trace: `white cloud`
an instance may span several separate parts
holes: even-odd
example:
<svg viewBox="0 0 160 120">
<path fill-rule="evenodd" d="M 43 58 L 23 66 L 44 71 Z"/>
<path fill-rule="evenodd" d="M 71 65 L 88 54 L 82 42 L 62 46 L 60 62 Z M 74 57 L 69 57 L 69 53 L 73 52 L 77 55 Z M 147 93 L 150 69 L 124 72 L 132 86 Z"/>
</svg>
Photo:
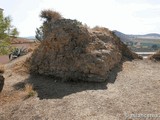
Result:
<svg viewBox="0 0 160 120">
<path fill-rule="evenodd" d="M 17 25 L 19 32 L 20 30 L 20 35 L 23 36 L 29 36 L 33 35 L 34 37 L 36 28 L 38 28 L 41 24 L 39 16 L 38 17 L 39 11 L 38 10 L 36 11 L 28 11 L 24 20 L 18 24 Z"/>
</svg>

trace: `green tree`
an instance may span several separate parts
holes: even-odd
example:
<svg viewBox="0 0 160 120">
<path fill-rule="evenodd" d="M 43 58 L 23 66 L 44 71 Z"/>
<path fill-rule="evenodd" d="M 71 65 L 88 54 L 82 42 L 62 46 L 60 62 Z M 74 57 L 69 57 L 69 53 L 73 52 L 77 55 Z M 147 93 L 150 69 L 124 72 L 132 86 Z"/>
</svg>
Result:
<svg viewBox="0 0 160 120">
<path fill-rule="evenodd" d="M 19 33 L 17 29 L 18 28 L 14 28 L 11 32 L 11 36 L 15 38 L 16 37 L 20 34 Z"/>
<path fill-rule="evenodd" d="M 39 41 L 41 42 L 43 39 L 43 26 L 42 26 L 38 28 L 36 28 L 36 33 L 35 38 Z"/>
<path fill-rule="evenodd" d="M 0 12 L 0 55 L 4 54 L 8 54 L 10 51 L 12 47 L 10 45 L 10 40 L 11 40 L 10 38 L 14 36 L 18 36 L 19 33 L 15 27 L 11 25 L 11 17 L 7 16 L 8 17 L 4 17 L 3 12 Z"/>
<path fill-rule="evenodd" d="M 158 50 L 158 45 L 154 44 L 153 44 L 151 48 L 154 50 Z"/>
<path fill-rule="evenodd" d="M 37 40 L 41 42 L 43 40 L 47 37 L 45 36 L 48 36 L 48 32 L 49 34 L 53 26 L 51 28 L 51 23 L 63 18 L 60 13 L 59 13 L 55 11 L 53 11 L 49 9 L 50 10 L 45 10 L 41 11 L 40 17 L 43 19 L 43 23 L 41 27 L 37 28 L 35 32 L 36 32 L 36 35 L 35 36 Z"/>
</svg>

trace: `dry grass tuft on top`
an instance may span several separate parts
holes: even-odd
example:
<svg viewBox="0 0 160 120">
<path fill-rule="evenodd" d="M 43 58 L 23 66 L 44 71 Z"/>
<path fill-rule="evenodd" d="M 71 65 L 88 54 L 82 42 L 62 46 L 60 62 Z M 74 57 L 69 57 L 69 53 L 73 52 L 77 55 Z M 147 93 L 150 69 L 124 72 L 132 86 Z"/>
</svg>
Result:
<svg viewBox="0 0 160 120">
<path fill-rule="evenodd" d="M 150 56 L 149 57 L 150 60 L 159 61 L 160 61 L 160 50 L 158 51 L 154 54 Z"/>
<path fill-rule="evenodd" d="M 96 27 L 92 28 L 92 30 L 97 31 L 104 33 L 108 33 L 111 34 L 112 32 L 107 28 L 98 26 L 94 26 Z"/>
<path fill-rule="evenodd" d="M 60 13 L 52 10 L 43 10 L 40 15 L 41 18 L 44 18 L 48 20 L 46 21 L 55 21 L 61 19 L 62 19 L 62 17 Z"/>
</svg>

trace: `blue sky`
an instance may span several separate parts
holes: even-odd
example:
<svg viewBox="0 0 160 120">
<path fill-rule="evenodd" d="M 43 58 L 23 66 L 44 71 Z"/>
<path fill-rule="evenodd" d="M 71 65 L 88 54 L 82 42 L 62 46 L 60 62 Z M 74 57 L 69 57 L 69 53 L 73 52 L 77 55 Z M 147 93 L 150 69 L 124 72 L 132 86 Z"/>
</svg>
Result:
<svg viewBox="0 0 160 120">
<path fill-rule="evenodd" d="M 0 3 L 0 8 L 4 8 L 4 13 L 6 16 L 10 15 L 13 21 L 12 20 L 13 25 L 17 27 L 20 32 L 20 36 L 34 36 L 35 34 L 35 29 L 41 25 L 42 23 L 41 19 L 39 17 L 41 10 L 46 9 L 52 9 L 57 11 L 61 13 L 63 17 L 72 19 L 76 19 L 82 22 L 82 23 L 86 23 L 88 26 L 93 27 L 97 25 L 109 28 L 111 30 L 118 30 L 124 33 L 129 34 L 137 34 L 156 33 L 160 33 L 160 0 L 1 0 Z"/>
</svg>

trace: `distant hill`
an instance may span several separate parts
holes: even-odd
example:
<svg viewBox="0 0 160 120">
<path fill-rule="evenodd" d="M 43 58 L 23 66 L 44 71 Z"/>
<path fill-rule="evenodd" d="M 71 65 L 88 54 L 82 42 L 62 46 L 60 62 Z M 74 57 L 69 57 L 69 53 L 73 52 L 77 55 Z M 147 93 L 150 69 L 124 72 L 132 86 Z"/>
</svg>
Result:
<svg viewBox="0 0 160 120">
<path fill-rule="evenodd" d="M 114 34 L 120 38 L 122 42 L 126 42 L 130 41 L 129 36 L 123 33 L 116 30 L 112 31 L 114 32 Z"/>
<path fill-rule="evenodd" d="M 157 50 L 160 49 L 160 34 L 155 33 L 151 33 L 142 35 L 133 35 L 125 34 L 116 30 L 112 31 L 116 34 L 114 35 L 117 35 L 121 40 L 123 42 L 132 50 L 138 52 L 152 52 Z"/>
<path fill-rule="evenodd" d="M 145 39 L 143 40 L 148 39 L 155 40 L 160 39 L 160 34 L 155 33 L 151 33 L 142 35 L 134 35 L 130 34 L 132 35 L 122 33 L 122 32 L 116 30 L 112 31 L 122 40 L 120 41 L 126 42 L 133 41 L 139 39 Z"/>
<path fill-rule="evenodd" d="M 160 34 L 154 33 L 151 33 L 143 35 L 137 35 L 136 37 L 141 38 L 145 38 L 148 39 L 146 38 L 151 39 L 160 39 Z"/>
<path fill-rule="evenodd" d="M 30 39 L 24 38 L 19 37 L 17 38 L 11 39 L 11 43 L 14 44 L 18 44 L 29 43 L 34 42 Z"/>
<path fill-rule="evenodd" d="M 26 37 L 21 37 L 29 40 L 35 40 L 36 39 L 35 36 L 28 36 Z"/>
<path fill-rule="evenodd" d="M 120 41 L 126 42 L 135 41 L 133 40 L 140 39 L 152 39 L 152 40 L 156 39 L 160 39 L 160 34 L 155 33 L 151 33 L 143 35 L 140 35 L 126 34 L 116 30 L 113 30 L 113 31 L 115 34 L 116 35 L 122 40 Z M 22 38 L 30 40 L 35 40 L 36 39 L 35 36 L 28 36 L 26 37 L 22 37 Z"/>
<path fill-rule="evenodd" d="M 152 33 L 144 35 L 147 36 L 151 36 L 156 37 L 160 37 L 160 34 L 155 33 Z"/>
</svg>

